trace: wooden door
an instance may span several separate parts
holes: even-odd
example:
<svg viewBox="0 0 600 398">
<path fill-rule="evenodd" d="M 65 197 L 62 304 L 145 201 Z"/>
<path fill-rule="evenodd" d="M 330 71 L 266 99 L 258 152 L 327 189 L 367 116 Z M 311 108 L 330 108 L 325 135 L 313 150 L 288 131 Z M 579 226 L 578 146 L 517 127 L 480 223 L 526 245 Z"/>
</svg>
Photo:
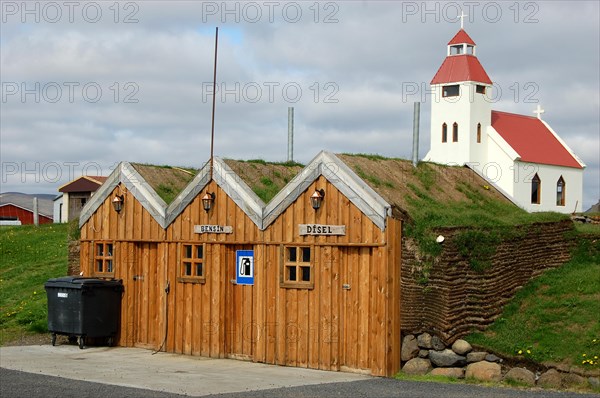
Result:
<svg viewBox="0 0 600 398">
<path fill-rule="evenodd" d="M 252 360 L 255 340 L 259 337 L 258 327 L 253 320 L 253 292 L 254 286 L 248 285 L 236 285 L 236 251 L 241 250 L 251 250 L 254 248 L 250 245 L 229 245 L 225 247 L 225 264 L 226 290 L 225 313 L 225 352 L 227 357 L 246 360 Z"/>
<path fill-rule="evenodd" d="M 135 246 L 136 254 L 135 258 L 134 271 L 132 276 L 133 296 L 134 303 L 133 308 L 133 315 L 134 319 L 132 331 L 133 345 L 137 347 L 150 348 L 156 348 L 158 337 L 161 333 L 159 323 L 158 292 L 160 289 L 158 278 L 158 245 L 155 243 L 137 243 Z"/>
<path fill-rule="evenodd" d="M 340 364 L 342 370 L 353 370 L 370 371 L 370 357 L 374 349 L 370 346 L 374 343 L 370 338 L 370 331 L 374 326 L 371 317 L 373 308 L 371 306 L 372 299 L 371 280 L 371 268 L 372 248 L 366 247 L 342 247 L 340 249 L 342 290 L 340 312 L 341 323 L 340 334 Z"/>
</svg>

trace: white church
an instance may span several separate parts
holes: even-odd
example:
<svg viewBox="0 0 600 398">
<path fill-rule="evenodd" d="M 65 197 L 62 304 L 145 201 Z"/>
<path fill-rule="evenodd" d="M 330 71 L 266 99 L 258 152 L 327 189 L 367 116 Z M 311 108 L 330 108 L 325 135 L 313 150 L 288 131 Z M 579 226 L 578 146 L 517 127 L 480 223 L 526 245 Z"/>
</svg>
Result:
<svg viewBox="0 0 600 398">
<path fill-rule="evenodd" d="M 424 160 L 442 164 L 468 166 L 484 177 L 516 204 L 528 211 L 550 211 L 569 213 L 582 212 L 583 172 L 585 165 L 547 123 L 541 117 L 543 111 L 538 104 L 537 117 L 515 114 L 492 110 L 488 95 L 493 83 L 476 56 L 476 45 L 462 27 L 448 44 L 447 55 L 431 82 L 432 95 L 430 149 Z"/>
</svg>

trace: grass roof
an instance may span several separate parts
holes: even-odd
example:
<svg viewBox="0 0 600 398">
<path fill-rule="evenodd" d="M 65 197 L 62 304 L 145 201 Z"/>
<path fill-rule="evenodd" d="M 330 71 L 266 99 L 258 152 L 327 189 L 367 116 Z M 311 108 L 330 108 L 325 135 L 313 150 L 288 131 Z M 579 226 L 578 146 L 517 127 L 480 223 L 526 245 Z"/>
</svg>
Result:
<svg viewBox="0 0 600 398">
<path fill-rule="evenodd" d="M 239 176 L 244 180 L 263 202 L 267 203 L 292 179 L 305 167 L 301 164 L 292 162 L 280 163 L 282 162 L 268 162 L 259 159 L 244 161 L 239 160 L 225 159 L 225 163 Z"/>
<path fill-rule="evenodd" d="M 410 220 L 421 229 L 430 230 L 440 227 L 465 226 L 487 227 L 516 225 L 540 221 L 553 221 L 567 217 L 556 213 L 529 213 L 516 206 L 492 186 L 468 167 L 447 166 L 421 161 L 415 169 L 409 160 L 364 154 L 339 154 L 338 157 L 347 165 L 385 200 L 392 205 L 399 215 Z M 260 159 L 250 160 L 242 160 L 224 159 L 225 163 L 267 204 L 287 183 L 303 169 L 303 165 L 297 163 L 269 162 Z M 132 164 L 164 201 L 168 204 L 187 186 L 197 173 L 198 169 L 142 164 Z"/>
<path fill-rule="evenodd" d="M 132 165 L 136 170 L 166 203 L 170 204 L 177 196 L 193 179 L 199 170 L 190 168 L 185 168 L 162 165 L 155 165 L 132 163 Z"/>
</svg>

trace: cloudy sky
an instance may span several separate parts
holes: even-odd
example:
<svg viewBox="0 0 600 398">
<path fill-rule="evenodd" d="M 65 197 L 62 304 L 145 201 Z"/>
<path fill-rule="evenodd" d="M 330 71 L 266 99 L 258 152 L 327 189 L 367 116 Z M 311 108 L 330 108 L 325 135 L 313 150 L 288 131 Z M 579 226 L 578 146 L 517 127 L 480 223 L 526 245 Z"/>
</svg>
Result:
<svg viewBox="0 0 600 398">
<path fill-rule="evenodd" d="M 295 107 L 294 160 L 306 163 L 322 149 L 335 152 L 374 153 L 409 159 L 411 151 L 413 102 L 422 101 L 420 154 L 423 158 L 429 147 L 429 82 L 446 56 L 446 44 L 460 28 L 456 15 L 465 10 L 465 28 L 477 44 L 477 55 L 496 87 L 493 109 L 530 115 L 539 103 L 545 110 L 544 118 L 586 164 L 584 183 L 584 210 L 600 199 L 599 5 L 598 1 L 460 2 L 383 1 L 281 2 L 109 1 L 86 2 L 2 1 L 0 80 L 2 85 L 0 150 L 2 169 L 1 192 L 55 193 L 58 186 L 84 173 L 108 175 L 119 160 L 200 168 L 210 155 L 211 101 L 215 27 L 219 27 L 215 154 L 224 158 L 287 160 L 287 109 Z"/>
</svg>

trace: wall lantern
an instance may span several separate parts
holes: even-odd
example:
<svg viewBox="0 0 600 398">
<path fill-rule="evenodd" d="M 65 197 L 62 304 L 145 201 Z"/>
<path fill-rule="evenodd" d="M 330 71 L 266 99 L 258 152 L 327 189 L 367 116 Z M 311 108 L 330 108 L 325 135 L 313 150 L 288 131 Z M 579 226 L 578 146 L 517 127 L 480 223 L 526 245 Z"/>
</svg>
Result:
<svg viewBox="0 0 600 398">
<path fill-rule="evenodd" d="M 215 194 L 211 192 L 212 193 L 207 192 L 202 198 L 202 203 L 203 207 L 206 212 L 210 211 L 214 202 L 215 198 Z"/>
<path fill-rule="evenodd" d="M 311 205 L 313 209 L 318 210 L 320 208 L 325 195 L 325 193 L 323 189 L 318 189 L 311 195 L 310 199 Z"/>
<path fill-rule="evenodd" d="M 122 210 L 124 201 L 124 196 L 122 195 L 115 195 L 114 200 L 113 198 L 112 204 L 116 212 L 118 213 Z"/>
</svg>

